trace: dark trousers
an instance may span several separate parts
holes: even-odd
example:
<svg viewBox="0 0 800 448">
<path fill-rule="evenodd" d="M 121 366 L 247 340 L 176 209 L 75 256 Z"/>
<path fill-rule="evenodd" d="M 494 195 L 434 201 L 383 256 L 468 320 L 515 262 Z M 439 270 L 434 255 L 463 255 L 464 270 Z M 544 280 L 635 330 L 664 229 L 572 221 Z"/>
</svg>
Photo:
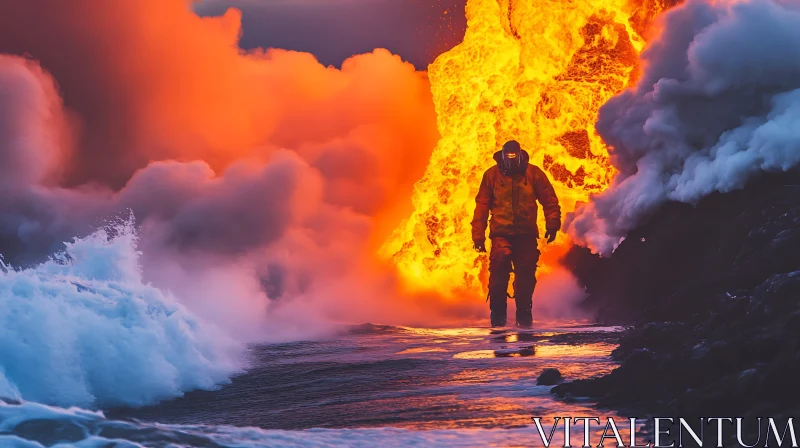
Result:
<svg viewBox="0 0 800 448">
<path fill-rule="evenodd" d="M 535 274 L 540 253 L 537 247 L 537 235 L 516 235 L 514 236 L 495 236 L 491 238 L 492 243 L 491 247 L 489 269 L 489 285 L 490 305 L 492 312 L 505 316 L 507 304 L 507 293 L 509 280 L 512 267 L 515 275 L 513 288 L 517 311 L 516 313 L 517 323 L 523 325 L 532 325 L 532 297 L 536 283 Z"/>
</svg>

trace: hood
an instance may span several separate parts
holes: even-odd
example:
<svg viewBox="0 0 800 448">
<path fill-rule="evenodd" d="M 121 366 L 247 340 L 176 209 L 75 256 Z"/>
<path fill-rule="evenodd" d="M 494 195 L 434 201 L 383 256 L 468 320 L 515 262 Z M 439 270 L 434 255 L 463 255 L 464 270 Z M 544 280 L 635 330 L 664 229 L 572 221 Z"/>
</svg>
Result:
<svg viewBox="0 0 800 448">
<path fill-rule="evenodd" d="M 502 150 L 499 150 L 494 153 L 493 158 L 497 164 L 498 167 L 503 175 L 520 174 L 518 173 L 510 173 L 506 172 L 503 166 L 502 161 Z M 522 160 L 521 166 L 527 168 L 530 159 L 529 155 L 526 150 L 522 149 L 521 152 L 521 162 Z M 521 171 L 520 173 L 525 172 Z"/>
</svg>

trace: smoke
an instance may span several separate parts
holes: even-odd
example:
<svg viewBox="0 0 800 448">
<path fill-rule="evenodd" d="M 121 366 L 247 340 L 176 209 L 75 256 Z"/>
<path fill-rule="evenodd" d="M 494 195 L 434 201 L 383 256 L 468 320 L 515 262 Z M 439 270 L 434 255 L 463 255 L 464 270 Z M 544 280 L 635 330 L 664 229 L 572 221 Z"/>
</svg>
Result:
<svg viewBox="0 0 800 448">
<path fill-rule="evenodd" d="M 533 315 L 536 320 L 562 321 L 567 320 L 573 320 L 577 321 L 590 319 L 593 313 L 581 308 L 581 304 L 587 296 L 586 290 L 572 273 L 563 267 L 557 267 L 542 277 L 537 283 L 533 300 Z"/>
<path fill-rule="evenodd" d="M 219 17 L 198 17 L 184 0 L 154 0 L 131 2 L 33 0 L 17 3 L 0 17 L 0 51 L 27 56 L 0 56 L 0 254 L 17 267 L 40 262 L 73 237 L 87 235 L 113 217 L 133 212 L 140 234 L 138 247 L 145 281 L 175 294 L 194 313 L 219 325 L 241 340 L 295 338 L 326 330 L 330 322 L 380 319 L 388 323 L 425 318 L 418 302 L 392 300 L 398 291 L 392 272 L 373 260 L 374 248 L 408 211 L 412 185 L 422 174 L 436 140 L 435 115 L 426 76 L 384 49 L 352 57 L 338 69 L 321 65 L 312 55 L 282 50 L 239 50 L 240 14 L 234 9 Z"/>
<path fill-rule="evenodd" d="M 255 50 L 244 53 L 238 48 L 241 14 L 233 8 L 220 17 L 198 17 L 184 0 L 106 2 L 98 0 L 81 0 L 68 4 L 55 0 L 37 0 L 17 3 L 0 18 L 0 52 L 34 57 L 57 81 L 73 127 L 77 129 L 73 153 L 65 167 L 65 184 L 72 186 L 98 180 L 119 189 L 134 172 L 156 159 L 203 160 L 219 171 L 235 160 L 281 147 L 303 152 L 310 157 L 318 157 L 329 145 L 365 145 L 364 135 L 371 132 L 366 150 L 369 155 L 383 155 L 396 148 L 385 148 L 388 141 L 405 150 L 392 153 L 394 171 L 373 174 L 412 182 L 427 160 L 421 156 L 436 140 L 435 117 L 425 76 L 384 49 L 347 59 L 340 70 L 323 66 L 310 54 L 278 50 Z"/>
<path fill-rule="evenodd" d="M 663 15 L 659 21 L 660 32 L 642 54 L 644 70 L 636 86 L 616 96 L 601 108 L 597 129 L 610 148 L 612 162 L 619 172 L 612 186 L 567 217 L 566 228 L 576 241 L 605 256 L 609 256 L 627 234 L 666 201 L 696 202 L 712 192 L 727 192 L 743 187 L 749 179 L 762 173 L 788 170 L 800 162 L 800 60 L 800 7 L 797 3 L 767 0 L 728 2 L 690 0 Z"/>
</svg>

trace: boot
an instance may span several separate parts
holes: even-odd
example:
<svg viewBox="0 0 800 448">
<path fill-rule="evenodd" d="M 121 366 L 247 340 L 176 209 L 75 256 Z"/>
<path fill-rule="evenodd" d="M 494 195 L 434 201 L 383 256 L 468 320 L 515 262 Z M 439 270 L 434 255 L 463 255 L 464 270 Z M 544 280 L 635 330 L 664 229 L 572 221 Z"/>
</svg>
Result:
<svg viewBox="0 0 800 448">
<path fill-rule="evenodd" d="M 506 326 L 507 320 L 507 307 L 506 294 L 490 295 L 490 308 L 491 312 L 490 317 L 492 327 L 502 327 Z"/>
<path fill-rule="evenodd" d="M 522 299 L 520 298 L 516 299 L 516 326 L 522 328 L 532 328 L 532 301 L 529 295 L 527 299 Z"/>
</svg>

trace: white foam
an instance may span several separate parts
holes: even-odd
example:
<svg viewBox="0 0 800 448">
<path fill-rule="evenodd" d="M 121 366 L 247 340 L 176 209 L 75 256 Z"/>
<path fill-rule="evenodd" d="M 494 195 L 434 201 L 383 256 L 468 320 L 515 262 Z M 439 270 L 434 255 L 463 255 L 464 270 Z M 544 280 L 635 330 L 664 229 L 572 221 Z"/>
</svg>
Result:
<svg viewBox="0 0 800 448">
<path fill-rule="evenodd" d="M 55 446 L 103 447 L 112 442 L 120 446 L 140 447 L 145 446 L 197 446 L 254 447 L 278 446 L 287 447 L 373 447 L 438 446 L 471 447 L 520 445 L 529 446 L 542 446 L 533 425 L 522 428 L 417 430 L 387 427 L 342 429 L 266 430 L 260 428 L 204 425 L 176 425 L 108 420 L 102 413 L 73 408 L 66 409 L 33 403 L 7 404 L 0 402 L 0 440 L 0 445 L 42 447 L 57 442 L 63 444 Z M 60 428 L 61 432 L 56 435 L 52 428 Z M 556 440 L 552 445 L 559 446 Z"/>
<path fill-rule="evenodd" d="M 31 269 L 0 271 L 0 396 L 62 406 L 92 407 L 114 405 L 138 406 L 177 396 L 190 389 L 210 389 L 223 382 L 237 370 L 239 347 L 212 326 L 196 318 L 167 293 L 143 282 L 139 268 L 135 234 L 130 224 L 122 223 L 112 229 L 113 237 L 103 230 L 69 244 L 65 255 Z"/>
<path fill-rule="evenodd" d="M 176 425 L 131 421 L 107 420 L 101 412 L 92 412 L 75 408 L 65 409 L 32 403 L 8 404 L 0 403 L 0 446 L 41 447 L 45 446 L 94 447 L 118 446 L 131 447 L 158 446 L 272 447 L 405 447 L 409 446 L 428 447 L 544 446 L 533 424 L 523 427 L 485 429 L 481 428 L 465 428 L 418 430 L 392 427 L 290 430 L 268 430 L 252 427 L 237 427 L 222 425 Z M 551 446 L 563 446 L 563 431 L 555 431 Z M 598 441 L 604 426 L 595 426 L 591 440 Z M 582 438 L 582 432 L 576 428 L 572 442 Z M 621 426 L 622 440 L 629 440 L 629 433 Z M 552 418 L 547 417 L 542 420 L 546 428 L 552 424 Z M 54 428 L 59 428 L 61 432 L 55 433 Z"/>
</svg>

